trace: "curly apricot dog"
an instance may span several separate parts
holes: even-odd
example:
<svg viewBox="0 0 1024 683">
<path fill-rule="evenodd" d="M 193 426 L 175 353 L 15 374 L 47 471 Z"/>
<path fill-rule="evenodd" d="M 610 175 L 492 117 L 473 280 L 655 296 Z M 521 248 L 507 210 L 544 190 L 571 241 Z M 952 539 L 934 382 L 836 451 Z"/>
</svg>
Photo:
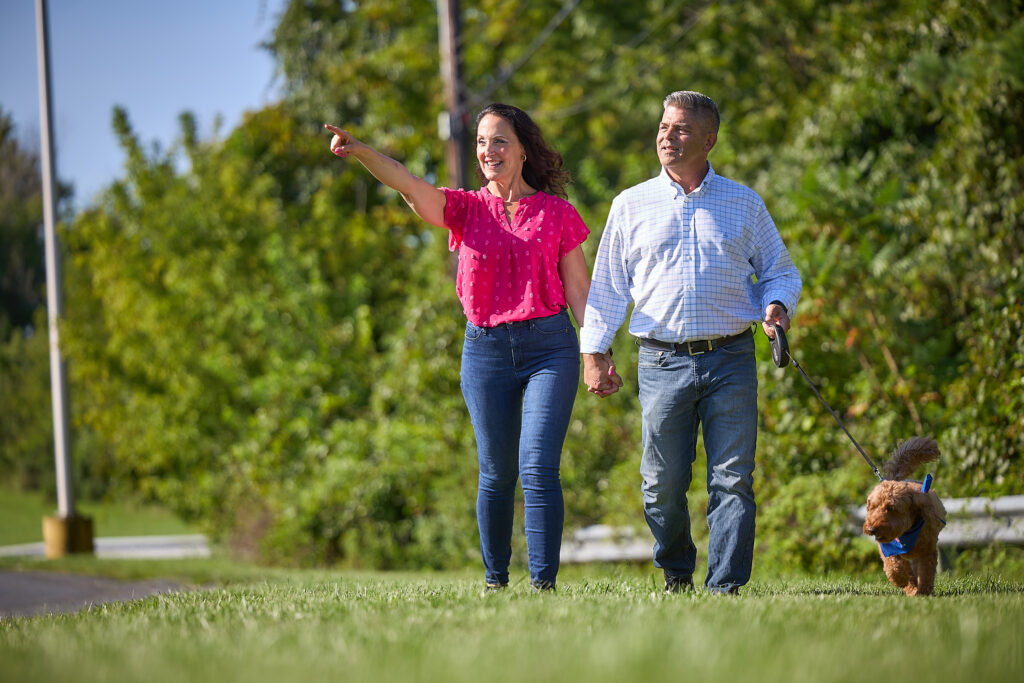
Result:
<svg viewBox="0 0 1024 683">
<path fill-rule="evenodd" d="M 864 533 L 873 536 L 879 544 L 886 575 L 892 584 L 903 589 L 907 596 L 923 596 L 932 594 L 938 557 L 937 544 L 938 534 L 945 525 L 946 512 L 939 497 L 930 489 L 930 475 L 922 482 L 905 480 L 919 465 L 939 459 L 938 444 L 930 437 L 913 437 L 898 445 L 883 468 L 885 479 L 876 486 L 868 497 L 866 517 L 863 527 Z"/>
</svg>

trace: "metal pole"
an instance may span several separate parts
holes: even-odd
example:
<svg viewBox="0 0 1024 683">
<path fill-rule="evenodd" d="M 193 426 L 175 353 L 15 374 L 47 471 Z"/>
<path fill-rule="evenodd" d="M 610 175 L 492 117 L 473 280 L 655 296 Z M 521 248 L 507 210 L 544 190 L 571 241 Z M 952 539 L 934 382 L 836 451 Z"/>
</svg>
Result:
<svg viewBox="0 0 1024 683">
<path fill-rule="evenodd" d="M 441 71 L 447 116 L 442 116 L 440 123 L 441 138 L 447 141 L 446 157 L 450 184 L 456 188 L 466 188 L 468 181 L 466 173 L 466 126 L 464 104 L 462 94 L 460 46 L 460 13 L 458 0 L 438 0 L 437 4 Z"/>
<path fill-rule="evenodd" d="M 47 7 L 45 0 L 36 0 L 37 48 L 41 127 L 41 154 L 47 299 L 52 404 L 57 485 L 58 513 L 61 518 L 75 517 L 75 509 L 71 483 L 69 443 L 67 420 L 66 377 L 64 362 L 61 357 L 59 339 L 59 322 L 63 315 L 59 253 L 55 229 L 56 213 L 55 158 L 52 144 L 53 136 L 51 102 Z"/>
</svg>

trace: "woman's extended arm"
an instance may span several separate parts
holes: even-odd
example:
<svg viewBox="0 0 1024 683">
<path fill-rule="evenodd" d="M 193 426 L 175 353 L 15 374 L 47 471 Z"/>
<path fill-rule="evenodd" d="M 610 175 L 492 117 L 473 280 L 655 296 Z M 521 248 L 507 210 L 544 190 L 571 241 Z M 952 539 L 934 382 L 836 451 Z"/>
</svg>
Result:
<svg viewBox="0 0 1024 683">
<path fill-rule="evenodd" d="M 584 254 L 581 247 L 577 246 L 560 259 L 558 268 L 563 285 L 566 301 L 579 327 L 584 326 L 584 316 L 590 285 L 589 277 Z"/>
<path fill-rule="evenodd" d="M 399 192 L 410 207 L 417 215 L 427 222 L 440 227 L 444 227 L 444 212 L 446 199 L 443 191 L 409 172 L 407 168 L 399 162 L 378 152 L 360 141 L 343 129 L 326 123 L 324 128 L 334 134 L 330 144 L 331 151 L 341 157 L 352 155 L 379 181 Z"/>
</svg>

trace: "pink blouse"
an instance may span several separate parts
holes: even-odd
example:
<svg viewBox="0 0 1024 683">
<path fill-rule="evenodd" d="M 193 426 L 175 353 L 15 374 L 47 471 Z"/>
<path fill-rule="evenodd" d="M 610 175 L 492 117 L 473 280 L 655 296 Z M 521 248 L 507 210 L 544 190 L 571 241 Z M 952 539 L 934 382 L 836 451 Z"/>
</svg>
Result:
<svg viewBox="0 0 1024 683">
<path fill-rule="evenodd" d="M 559 260 L 584 241 L 590 232 L 573 206 L 561 198 L 542 192 L 521 199 L 511 224 L 507 220 L 502 199 L 493 195 L 485 188 L 474 192 L 444 188 L 446 199 L 444 221 L 450 231 L 449 250 L 459 249 L 459 263 L 456 282 L 456 290 L 468 320 L 476 325 L 487 326 L 553 315 L 566 306 L 564 288 L 558 270 Z"/>
</svg>

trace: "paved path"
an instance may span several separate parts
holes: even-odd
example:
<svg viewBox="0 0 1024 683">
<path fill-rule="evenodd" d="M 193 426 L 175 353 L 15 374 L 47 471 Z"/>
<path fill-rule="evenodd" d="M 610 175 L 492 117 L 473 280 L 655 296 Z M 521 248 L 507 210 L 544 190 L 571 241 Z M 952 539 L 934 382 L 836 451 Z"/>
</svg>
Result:
<svg viewBox="0 0 1024 683">
<path fill-rule="evenodd" d="M 0 570 L 0 619 L 38 615 L 68 613 L 105 603 L 129 601 L 183 589 L 177 583 L 164 580 L 155 580 L 126 582 L 103 578 L 62 573 L 31 571 L 25 572 Z"/>
<path fill-rule="evenodd" d="M 134 581 L 128 582 L 96 577 L 44 571 L 0 571 L 0 619 L 35 615 L 67 613 L 105 603 L 127 601 L 183 589 L 178 584 L 163 580 Z M 135 558 L 140 559 L 210 557 L 210 550 L 204 535 L 186 535 L 182 536 L 149 536 L 94 539 L 95 555 L 101 558 Z M 20 545 L 0 547 L 0 556 L 41 556 L 45 553 L 41 542 Z"/>
</svg>

